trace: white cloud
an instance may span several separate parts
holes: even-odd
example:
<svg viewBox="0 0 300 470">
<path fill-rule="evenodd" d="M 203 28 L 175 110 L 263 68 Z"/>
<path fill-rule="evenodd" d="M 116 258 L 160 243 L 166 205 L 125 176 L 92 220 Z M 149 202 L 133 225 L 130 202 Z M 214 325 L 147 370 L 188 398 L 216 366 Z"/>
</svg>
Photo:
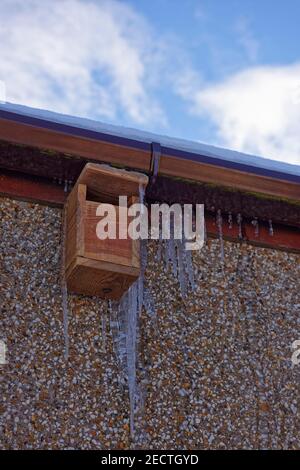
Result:
<svg viewBox="0 0 300 470">
<path fill-rule="evenodd" d="M 208 116 L 217 128 L 218 144 L 238 150 L 292 163 L 300 163 L 300 64 L 285 66 L 269 66 L 249 68 L 234 75 L 221 82 L 188 92 L 185 96 L 193 106 L 193 112 L 204 117 Z"/>
<path fill-rule="evenodd" d="M 5 84 L 4 82 L 0 80 L 0 103 L 2 103 L 6 102 L 6 89 Z"/>
<path fill-rule="evenodd" d="M 142 16 L 137 14 L 129 5 L 113 0 L 24 0 L 0 0 L 0 23 L 0 79 L 6 83 L 7 101 L 17 102 L 31 106 L 51 109 L 59 112 L 113 119 L 118 112 L 123 114 L 130 120 L 138 124 L 165 123 L 164 113 L 155 99 L 151 79 L 151 68 L 159 53 L 153 46 L 152 32 Z"/>
</svg>

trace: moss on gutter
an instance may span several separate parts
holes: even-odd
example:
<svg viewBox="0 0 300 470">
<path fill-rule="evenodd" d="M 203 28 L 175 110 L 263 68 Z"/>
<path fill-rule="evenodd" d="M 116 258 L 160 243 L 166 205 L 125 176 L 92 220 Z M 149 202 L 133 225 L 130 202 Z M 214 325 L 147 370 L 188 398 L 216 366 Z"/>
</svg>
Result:
<svg viewBox="0 0 300 470">
<path fill-rule="evenodd" d="M 283 202 L 300 207 L 300 200 L 295 200 L 278 196 L 271 195 L 260 192 L 256 192 L 252 191 L 236 189 L 232 187 L 220 185 L 215 183 L 201 182 L 184 178 L 178 177 L 168 177 L 168 178 L 189 184 L 193 185 L 197 185 L 205 188 L 206 187 L 212 189 L 216 189 L 228 192 L 234 194 L 238 194 L 252 196 L 258 199 L 264 200 L 264 201 L 268 200 L 273 201 Z"/>
</svg>

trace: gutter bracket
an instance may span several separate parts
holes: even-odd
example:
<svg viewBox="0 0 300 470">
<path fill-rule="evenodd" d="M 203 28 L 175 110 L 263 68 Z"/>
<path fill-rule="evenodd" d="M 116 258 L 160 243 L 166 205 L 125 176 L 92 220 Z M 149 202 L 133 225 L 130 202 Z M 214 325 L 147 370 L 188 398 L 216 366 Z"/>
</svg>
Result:
<svg viewBox="0 0 300 470">
<path fill-rule="evenodd" d="M 154 184 L 158 175 L 159 168 L 161 156 L 161 147 L 160 143 L 156 142 L 152 142 L 151 145 L 151 158 L 149 174 L 150 174 L 150 184 Z"/>
</svg>

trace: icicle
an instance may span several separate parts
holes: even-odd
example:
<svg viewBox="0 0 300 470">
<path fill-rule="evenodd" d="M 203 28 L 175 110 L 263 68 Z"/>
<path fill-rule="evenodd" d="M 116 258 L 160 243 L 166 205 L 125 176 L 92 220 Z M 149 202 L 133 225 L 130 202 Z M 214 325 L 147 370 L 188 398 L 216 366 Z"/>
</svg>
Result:
<svg viewBox="0 0 300 470">
<path fill-rule="evenodd" d="M 228 224 L 230 231 L 233 227 L 233 217 L 231 212 L 229 212 L 228 217 Z"/>
<path fill-rule="evenodd" d="M 188 241 L 185 234 L 184 228 L 183 226 L 182 232 L 184 256 L 185 268 L 189 283 L 193 291 L 194 289 L 195 291 L 195 285 L 194 272 L 192 256 L 191 250 L 186 250 L 186 245 Z M 191 227 L 194 229 L 195 231 L 195 227 Z M 189 222 L 191 222 L 190 219 Z"/>
<path fill-rule="evenodd" d="M 168 270 L 169 266 L 169 241 L 170 240 L 166 239 L 162 241 L 162 257 L 164 265 L 164 269 L 167 270 Z"/>
<path fill-rule="evenodd" d="M 146 311 L 149 316 L 155 319 L 157 315 L 157 314 L 153 298 L 150 292 L 147 288 L 144 288 L 143 299 L 143 305 Z"/>
<path fill-rule="evenodd" d="M 144 278 L 147 265 L 147 241 L 145 240 L 140 240 L 140 275 L 138 281 L 138 309 L 140 314 L 142 309 L 142 308 L 144 300 Z"/>
<path fill-rule="evenodd" d="M 137 411 L 141 412 L 143 402 L 142 398 L 143 392 L 139 390 L 137 382 L 136 372 L 138 368 L 138 345 L 140 336 L 139 333 L 139 318 L 143 304 L 146 310 L 152 315 L 155 315 L 154 303 L 149 291 L 144 287 L 144 277 L 147 265 L 147 240 L 140 240 L 140 247 L 141 272 L 138 280 L 130 286 L 129 290 L 124 294 L 119 303 L 115 302 L 110 303 L 110 314 L 111 318 L 110 325 L 111 332 L 121 378 L 121 382 L 125 385 L 127 380 L 130 406 L 130 429 L 131 437 L 136 439 L 135 432 L 135 416 Z"/>
<path fill-rule="evenodd" d="M 68 180 L 65 180 L 64 183 L 64 191 L 65 193 L 68 192 Z"/>
<path fill-rule="evenodd" d="M 178 273 L 180 288 L 181 293 L 182 297 L 185 297 L 187 292 L 187 286 L 185 268 L 185 249 L 184 244 L 182 240 L 176 240 L 177 254 L 178 269 Z"/>
<path fill-rule="evenodd" d="M 274 235 L 273 224 L 271 219 L 270 218 L 268 222 L 269 224 L 269 235 L 272 236 Z"/>
<path fill-rule="evenodd" d="M 172 272 L 175 277 L 177 276 L 177 264 L 176 249 L 175 238 L 174 240 L 175 235 L 174 218 L 174 214 L 171 214 L 170 223 L 170 238 L 167 242 L 169 263 L 171 263 Z"/>
<path fill-rule="evenodd" d="M 119 365 L 119 360 L 117 344 L 118 340 L 119 330 L 118 316 L 117 315 L 118 304 L 117 303 L 116 308 L 111 300 L 109 300 L 108 304 L 109 320 L 110 332 L 112 337 L 113 349 L 118 363 Z M 103 339 L 103 334 L 102 337 Z"/>
<path fill-rule="evenodd" d="M 137 317 L 138 313 L 137 304 L 137 283 L 134 283 L 130 288 L 128 292 L 128 300 L 127 323 L 126 349 L 127 353 L 127 360 L 128 382 L 129 395 L 130 407 L 130 426 L 131 436 L 134 437 L 135 429 L 135 422 L 134 422 L 137 400 L 136 368 L 136 348 L 137 326 Z"/>
<path fill-rule="evenodd" d="M 162 237 L 162 227 L 161 216 L 159 219 L 159 234 L 158 247 L 156 255 L 156 258 L 158 262 L 161 261 L 162 253 L 162 246 L 163 242 Z"/>
<path fill-rule="evenodd" d="M 62 215 L 62 226 L 61 247 L 62 257 L 61 262 L 62 260 L 61 269 L 61 287 L 62 301 L 63 319 L 63 323 L 64 339 L 65 347 L 64 356 L 67 361 L 69 354 L 69 346 L 68 323 L 68 296 L 65 275 L 65 248 L 66 226 L 66 211 L 64 208 Z"/>
<path fill-rule="evenodd" d="M 257 217 L 256 217 L 251 221 L 253 222 L 251 222 L 254 227 L 255 237 L 258 237 L 259 235 L 259 223 Z"/>
<path fill-rule="evenodd" d="M 138 281 L 138 311 L 140 316 L 142 309 L 143 305 L 148 314 L 152 317 L 156 318 L 156 310 L 153 298 L 148 288 L 145 287 L 145 273 L 147 266 L 147 240 L 141 240 L 140 250 L 141 256 L 141 270 L 140 275 Z"/>
<path fill-rule="evenodd" d="M 224 249 L 223 230 L 223 222 L 221 210 L 219 209 L 217 212 L 217 224 L 218 234 L 220 245 L 220 251 L 221 263 L 224 264 Z"/>
<path fill-rule="evenodd" d="M 194 272 L 192 256 L 191 250 L 186 250 L 186 265 L 188 276 L 189 282 L 193 291 L 196 287 L 195 285 Z"/>
<path fill-rule="evenodd" d="M 144 212 L 144 209 L 143 204 L 144 206 L 145 189 L 144 185 L 140 184 L 139 185 L 139 203 L 142 205 L 141 210 L 141 214 L 145 213 Z"/>
<path fill-rule="evenodd" d="M 170 240 L 167 241 L 168 247 L 168 253 L 169 261 L 171 264 L 172 272 L 175 277 L 177 276 L 177 267 L 176 248 L 174 238 L 175 237 L 171 236 Z"/>
<path fill-rule="evenodd" d="M 110 303 L 110 327 L 113 343 L 115 353 L 118 365 L 120 376 L 120 381 L 123 386 L 126 382 L 127 372 L 127 359 L 126 346 L 127 324 L 127 292 L 118 303 L 114 301 Z"/>
<path fill-rule="evenodd" d="M 242 217 L 240 213 L 237 215 L 238 231 L 238 235 L 239 239 L 242 239 L 243 238 L 242 229 Z"/>
</svg>

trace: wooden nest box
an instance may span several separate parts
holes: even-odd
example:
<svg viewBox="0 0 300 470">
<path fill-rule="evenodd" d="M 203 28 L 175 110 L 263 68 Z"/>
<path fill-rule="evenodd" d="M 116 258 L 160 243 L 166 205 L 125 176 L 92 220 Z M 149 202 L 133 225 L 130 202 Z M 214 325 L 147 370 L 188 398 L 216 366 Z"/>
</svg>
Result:
<svg viewBox="0 0 300 470">
<path fill-rule="evenodd" d="M 148 176 L 136 172 L 117 169 L 106 165 L 88 163 L 83 170 L 77 182 L 68 197 L 65 209 L 65 271 L 67 287 L 70 292 L 92 296 L 97 296 L 110 299 L 119 299 L 122 295 L 139 276 L 140 269 L 139 240 L 133 240 L 128 237 L 124 239 L 118 239 L 119 221 L 119 196 L 127 196 L 128 204 L 126 211 L 130 205 L 139 201 L 140 186 L 146 187 L 148 180 Z M 96 232 L 96 228 L 101 217 L 97 216 L 96 211 L 101 203 L 114 204 L 116 211 L 116 239 L 98 239 Z"/>
</svg>

